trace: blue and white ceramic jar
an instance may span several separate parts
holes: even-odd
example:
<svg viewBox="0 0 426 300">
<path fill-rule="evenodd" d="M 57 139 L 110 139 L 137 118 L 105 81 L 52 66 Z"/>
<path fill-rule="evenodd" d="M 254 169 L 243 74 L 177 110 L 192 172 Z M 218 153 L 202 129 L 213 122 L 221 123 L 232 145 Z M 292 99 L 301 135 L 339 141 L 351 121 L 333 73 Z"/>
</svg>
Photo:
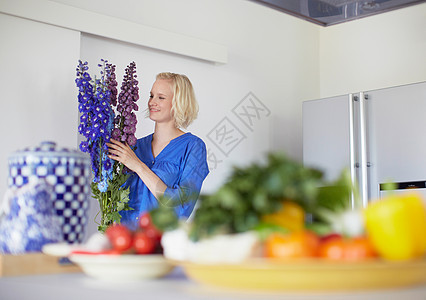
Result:
<svg viewBox="0 0 426 300">
<path fill-rule="evenodd" d="M 91 163 L 89 157 L 77 150 L 62 148 L 58 148 L 54 142 L 42 142 L 39 146 L 27 148 L 23 150 L 13 153 L 9 158 L 9 180 L 8 182 L 9 188 L 19 188 L 43 179 L 53 187 L 54 198 L 53 201 L 54 209 L 59 219 L 64 241 L 71 243 L 82 243 L 85 234 L 91 195 Z"/>
<path fill-rule="evenodd" d="M 44 179 L 39 179 L 37 183 L 29 183 L 19 188 L 12 188 L 8 189 L 4 197 L 0 213 L 0 253 L 5 254 L 23 254 L 31 252 L 40 252 L 44 244 L 63 242 L 63 236 L 59 219 L 55 212 L 53 202 L 54 198 L 53 191 L 53 187 L 47 183 Z"/>
</svg>

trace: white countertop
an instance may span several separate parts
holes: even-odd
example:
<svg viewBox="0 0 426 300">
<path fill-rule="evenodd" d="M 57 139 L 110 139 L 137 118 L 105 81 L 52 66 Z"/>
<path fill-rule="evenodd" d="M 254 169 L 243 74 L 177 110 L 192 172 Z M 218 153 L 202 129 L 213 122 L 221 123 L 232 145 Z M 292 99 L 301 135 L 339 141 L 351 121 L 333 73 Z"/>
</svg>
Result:
<svg viewBox="0 0 426 300">
<path fill-rule="evenodd" d="M 104 300 L 159 299 L 188 300 L 197 299 L 233 299 L 237 300 L 268 299 L 328 299 L 332 300 L 343 299 L 399 299 L 422 300 L 426 299 L 426 285 L 403 289 L 395 289 L 353 292 L 317 293 L 272 293 L 232 290 L 228 290 L 202 285 L 187 279 L 180 268 L 176 268 L 172 273 L 162 278 L 129 283 L 112 283 L 91 278 L 82 273 L 70 273 L 46 275 L 6 277 L 0 278 L 0 300 L 23 300 L 27 299 L 36 300 L 66 300 L 87 299 L 91 300 L 100 299 Z"/>
</svg>

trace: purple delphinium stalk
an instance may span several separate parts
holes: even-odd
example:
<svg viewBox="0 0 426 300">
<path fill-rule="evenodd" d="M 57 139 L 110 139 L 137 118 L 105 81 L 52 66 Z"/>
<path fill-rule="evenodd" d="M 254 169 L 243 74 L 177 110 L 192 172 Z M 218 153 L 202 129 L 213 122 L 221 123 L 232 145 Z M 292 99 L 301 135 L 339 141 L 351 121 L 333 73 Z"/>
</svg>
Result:
<svg viewBox="0 0 426 300">
<path fill-rule="evenodd" d="M 114 120 L 115 127 L 111 134 L 114 139 L 124 142 L 131 146 L 135 145 L 137 140 L 135 136 L 137 120 L 136 115 L 133 111 L 138 111 L 138 106 L 136 102 L 139 98 L 139 91 L 136 70 L 136 65 L 134 61 L 127 66 L 121 87 L 121 90 L 118 96 L 117 110 L 117 114 Z"/>
<path fill-rule="evenodd" d="M 111 131 L 113 127 L 114 112 L 110 104 L 111 92 L 108 87 L 107 83 L 113 70 L 106 60 L 101 60 L 102 64 L 97 65 L 101 68 L 101 74 L 100 78 L 93 81 L 88 73 L 88 66 L 87 62 L 79 61 L 76 83 L 79 90 L 79 110 L 81 114 L 80 120 L 79 133 L 85 137 L 86 141 L 81 142 L 80 147 L 81 151 L 89 153 L 91 157 L 92 169 L 94 176 L 93 181 L 97 183 L 99 191 L 106 192 L 108 185 L 108 180 L 112 178 L 112 167 L 111 159 L 107 157 L 108 149 L 105 142 L 109 142 Z"/>
<path fill-rule="evenodd" d="M 80 147 L 81 151 L 89 153 L 91 157 L 92 163 L 92 170 L 96 178 L 98 175 L 98 165 L 97 161 L 92 150 L 93 144 L 91 138 L 93 111 L 94 100 L 92 80 L 88 72 L 88 63 L 80 60 L 78 66 L 76 70 L 77 72 L 76 84 L 79 89 L 78 99 L 79 105 L 79 111 L 81 114 L 80 118 L 79 133 L 83 135 L 87 140 L 80 143 Z"/>
<path fill-rule="evenodd" d="M 106 81 L 107 87 L 111 94 L 110 95 L 110 103 L 112 106 L 116 106 L 117 104 L 117 93 L 118 95 L 117 86 L 118 84 L 116 80 L 116 76 L 115 72 L 116 66 L 108 63 L 106 65 L 108 71 L 108 75 Z"/>
</svg>

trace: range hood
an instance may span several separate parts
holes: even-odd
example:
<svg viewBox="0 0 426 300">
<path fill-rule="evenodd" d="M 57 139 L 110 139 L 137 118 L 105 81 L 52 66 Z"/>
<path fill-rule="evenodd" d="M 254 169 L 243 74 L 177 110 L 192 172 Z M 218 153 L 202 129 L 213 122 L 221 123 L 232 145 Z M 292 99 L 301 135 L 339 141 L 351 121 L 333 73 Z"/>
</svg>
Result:
<svg viewBox="0 0 426 300">
<path fill-rule="evenodd" d="M 425 0 L 377 0 L 371 1 L 361 0 L 249 0 L 255 2 L 303 19 L 324 26 L 328 26 L 353 20 L 409 6 L 426 2 Z"/>
</svg>

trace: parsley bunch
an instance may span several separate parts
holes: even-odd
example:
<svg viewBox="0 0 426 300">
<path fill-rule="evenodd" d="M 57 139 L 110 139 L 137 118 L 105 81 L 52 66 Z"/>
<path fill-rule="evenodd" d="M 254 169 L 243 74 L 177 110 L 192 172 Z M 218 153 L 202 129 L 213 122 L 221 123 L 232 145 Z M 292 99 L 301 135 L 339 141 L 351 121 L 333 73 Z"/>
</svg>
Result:
<svg viewBox="0 0 426 300">
<path fill-rule="evenodd" d="M 190 232 L 190 239 L 196 240 L 213 235 L 223 233 L 239 233 L 254 229 L 259 224 L 262 215 L 275 212 L 280 208 L 284 199 L 295 201 L 308 211 L 314 206 L 319 185 L 322 178 L 322 173 L 316 169 L 305 168 L 302 164 L 290 159 L 283 154 L 269 154 L 266 164 L 254 163 L 244 168 L 235 167 L 231 175 L 223 186 L 213 194 L 201 197 L 199 209 L 195 213 Z"/>
</svg>

